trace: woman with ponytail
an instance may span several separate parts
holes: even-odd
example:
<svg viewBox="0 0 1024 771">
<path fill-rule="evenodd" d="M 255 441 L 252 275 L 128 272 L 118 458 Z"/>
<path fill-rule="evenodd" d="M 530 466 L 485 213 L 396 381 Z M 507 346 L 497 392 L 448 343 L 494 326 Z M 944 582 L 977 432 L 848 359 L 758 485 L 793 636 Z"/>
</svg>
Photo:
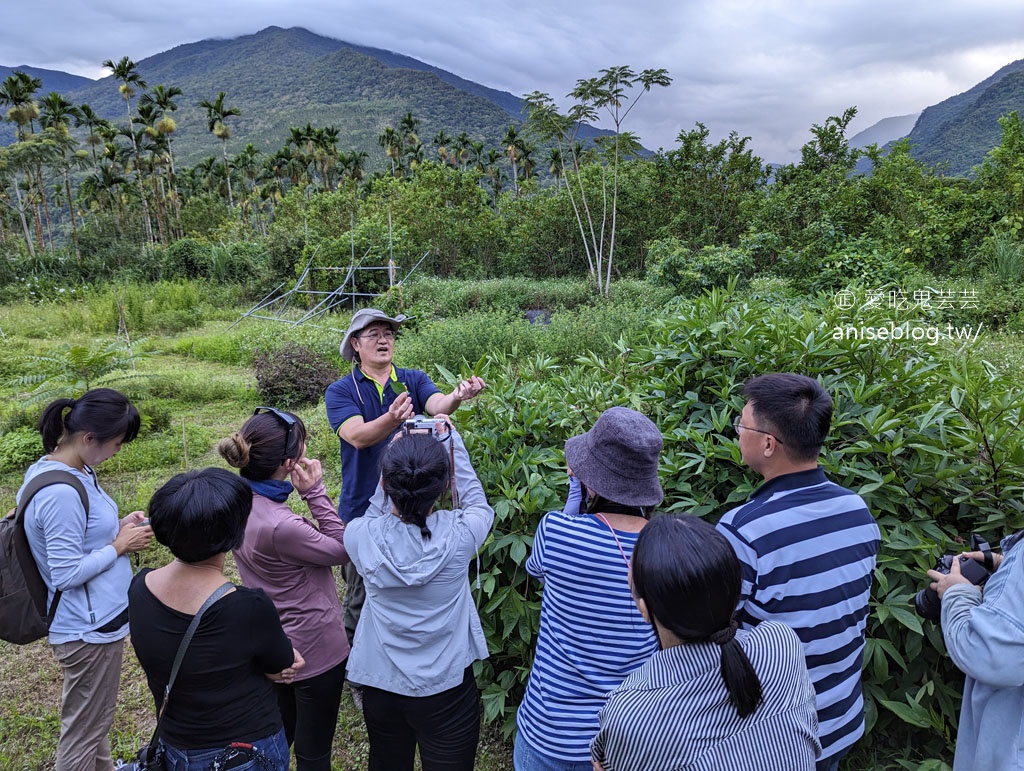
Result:
<svg viewBox="0 0 1024 771">
<path fill-rule="evenodd" d="M 365 515 L 349 522 L 344 538 L 352 561 L 365 582 L 367 598 L 356 632 L 349 664 L 349 681 L 363 686 L 363 709 L 370 744 L 369 771 L 412 771 L 417 745 L 423 771 L 472 771 L 479 737 L 480 698 L 472 672 L 472 662 L 488 657 L 487 645 L 470 589 L 467 567 L 489 533 L 494 517 L 460 436 L 447 423 L 447 416 L 435 416 L 444 421 L 443 433 L 397 435 L 381 457 L 381 483 Z M 438 508 L 438 502 L 451 491 L 452 508 Z"/>
<path fill-rule="evenodd" d="M 30 548 L 48 590 L 47 606 L 52 607 L 56 590 L 62 591 L 49 631 L 49 642 L 63 673 L 60 734 L 56 760 L 56 771 L 106 770 L 113 767 L 107 734 L 113 721 L 120 679 L 124 640 L 128 633 L 128 590 L 133 576 L 128 554 L 148 547 L 153 534 L 140 510 L 120 518 L 116 502 L 100 487 L 94 469 L 138 435 L 141 420 L 138 411 L 124 395 L 112 389 L 101 388 L 88 391 L 78 399 L 59 398 L 45 407 L 38 425 L 45 455 L 27 470 L 18 501 L 33 478 L 52 470 L 71 474 L 85 488 L 88 509 L 72 484 L 55 484 L 41 489 L 27 505 L 24 524 Z"/>
<path fill-rule="evenodd" d="M 666 515 L 653 519 L 641 533 L 634 548 L 629 572 L 637 609 L 655 630 L 661 650 L 613 691 L 599 714 L 600 730 L 591 745 L 594 768 L 606 771 L 646 768 L 741 768 L 751 771 L 813 771 L 819 751 L 814 693 L 799 640 L 789 626 L 767 620 L 751 630 L 738 630 L 733 617 L 741 589 L 741 567 L 730 544 L 713 526 L 694 516 Z"/>
<path fill-rule="evenodd" d="M 333 740 L 337 723 L 349 649 L 332 565 L 344 565 L 350 560 L 343 544 L 345 528 L 324 488 L 320 461 L 306 457 L 306 428 L 297 415 L 269 407 L 259 407 L 240 429 L 218 443 L 219 454 L 236 469 L 252 491 L 252 508 L 241 544 L 232 550 L 244 586 L 262 589 L 273 600 L 285 632 L 306 662 L 292 682 L 278 682 L 274 685 L 288 745 L 293 747 L 297 771 L 330 771 Z M 293 512 L 287 502 L 293 490 L 306 503 L 316 523 Z"/>
</svg>

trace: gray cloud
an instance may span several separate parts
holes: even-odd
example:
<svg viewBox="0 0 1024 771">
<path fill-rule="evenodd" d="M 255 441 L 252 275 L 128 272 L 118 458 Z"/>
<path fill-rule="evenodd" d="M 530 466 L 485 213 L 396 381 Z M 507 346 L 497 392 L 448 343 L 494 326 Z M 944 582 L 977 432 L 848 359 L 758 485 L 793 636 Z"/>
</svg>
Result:
<svg viewBox="0 0 1024 771">
<path fill-rule="evenodd" d="M 0 65 L 42 67 L 102 77 L 101 61 L 127 55 L 137 61 L 184 43 L 253 33 L 269 25 L 301 26 L 328 37 L 397 51 L 518 96 L 539 89 L 562 101 L 577 79 L 596 75 L 601 68 L 623 64 L 636 68 L 665 67 L 674 79 L 673 86 L 646 94 L 627 124 L 648 147 L 672 148 L 677 135 L 700 121 L 719 139 L 734 130 L 752 138 L 751 147 L 767 161 L 795 160 L 811 125 L 856 104 L 855 132 L 887 116 L 912 113 L 967 89 L 1024 54 L 1024 4 L 1017 0 L 905 0 L 899 3 L 859 0 L 636 0 L 626 3 L 603 0 L 521 0 L 422 2 L 335 0 L 169 0 L 142 4 L 120 0 L 43 0 L 8 4 L 0 32 Z"/>
</svg>

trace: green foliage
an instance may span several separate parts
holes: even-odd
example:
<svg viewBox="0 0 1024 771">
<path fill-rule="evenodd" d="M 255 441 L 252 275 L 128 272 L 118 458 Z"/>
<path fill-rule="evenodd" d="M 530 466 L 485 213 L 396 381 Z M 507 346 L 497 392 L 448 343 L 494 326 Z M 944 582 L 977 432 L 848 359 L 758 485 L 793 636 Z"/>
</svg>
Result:
<svg viewBox="0 0 1024 771">
<path fill-rule="evenodd" d="M 574 308 L 593 303 L 593 294 L 586 283 L 578 280 L 531 280 L 524 278 L 505 278 L 476 281 L 445 280 L 424 276 L 402 285 L 375 302 L 377 307 L 392 313 L 400 312 L 413 317 L 411 322 L 414 326 L 424 320 L 450 318 L 477 311 L 492 311 L 519 313 L 533 309 L 557 310 Z"/>
<path fill-rule="evenodd" d="M 179 277 L 186 279 L 208 278 L 210 273 L 211 253 L 211 246 L 207 243 L 194 238 L 183 238 L 172 243 L 166 250 L 164 260 L 163 269 L 164 275 Z"/>
<path fill-rule="evenodd" d="M 767 183 L 769 169 L 746 147 L 750 139 L 731 132 L 729 137 L 713 145 L 708 142 L 709 130 L 699 121 L 694 129 L 677 135 L 679 146 L 655 157 L 648 173 L 658 179 L 656 189 L 660 197 L 647 219 L 653 219 L 657 212 L 666 212 L 671 218 L 665 223 L 651 222 L 658 229 L 659 237 L 676 236 L 692 249 L 715 244 L 736 245 L 745 225 L 744 210 L 748 197 L 758 193 Z"/>
<path fill-rule="evenodd" d="M 113 340 L 93 348 L 83 345 L 62 345 L 46 355 L 28 357 L 27 374 L 12 379 L 6 385 L 10 387 L 32 389 L 25 397 L 25 405 L 63 397 L 74 397 L 92 388 L 120 385 L 145 376 L 134 370 L 136 363 L 152 354 L 129 348 L 119 340 Z"/>
<path fill-rule="evenodd" d="M 993 237 L 991 243 L 991 268 L 995 281 L 1005 285 L 1018 285 L 1024 282 L 1024 244 L 1007 233 L 996 233 Z"/>
<path fill-rule="evenodd" d="M 0 435 L 0 470 L 9 471 L 23 471 L 43 454 L 42 442 L 38 431 L 30 428 L 21 428 L 6 432 Z"/>
<path fill-rule="evenodd" d="M 724 287 L 733 279 L 745 280 L 753 271 L 753 259 L 744 249 L 726 247 L 702 247 L 692 251 L 685 242 L 674 236 L 648 242 L 648 280 L 659 286 L 670 287 L 680 294 L 693 295 L 710 288 Z"/>
<path fill-rule="evenodd" d="M 865 666 L 865 690 L 871 742 L 880 752 L 918 759 L 949 757 L 962 679 L 946 655 L 937 626 L 921 622 L 911 610 L 911 597 L 927 582 L 924 573 L 939 555 L 961 547 L 956 539 L 975 530 L 992 538 L 1024 525 L 1024 444 L 1020 430 L 1020 404 L 1014 378 L 1003 375 L 964 350 L 946 350 L 947 342 L 837 339 L 834 330 L 849 320 L 828 295 L 795 307 L 714 291 L 651 319 L 645 329 L 624 329 L 624 340 L 602 355 L 583 353 L 571 364 L 541 353 L 489 356 L 472 367 L 490 383 L 485 396 L 459 412 L 458 420 L 497 516 L 494 531 L 482 550 L 480 602 L 492 656 L 481 668 L 486 714 L 512 728 L 514 706 L 525 680 L 532 638 L 536 633 L 538 587 L 527 578 L 522 564 L 541 513 L 558 506 L 561 497 L 562 449 L 565 438 L 588 427 L 602 410 L 616 403 L 640 409 L 657 422 L 666 440 L 661 465 L 666 511 L 684 511 L 713 519 L 748 496 L 758 481 L 744 470 L 728 425 L 743 403 L 740 387 L 750 376 L 766 371 L 802 371 L 822 379 L 836 404 L 833 431 L 821 461 L 832 479 L 863 494 L 879 523 L 883 538 L 872 595 Z M 880 326 L 906 320 L 888 309 L 861 309 L 857 323 Z"/>
<path fill-rule="evenodd" d="M 301 406 L 318 403 L 328 386 L 337 379 L 337 370 L 331 362 L 311 349 L 293 342 L 286 342 L 272 351 L 260 351 L 257 355 L 254 364 L 258 395 L 264 404 L 290 410 Z"/>
</svg>

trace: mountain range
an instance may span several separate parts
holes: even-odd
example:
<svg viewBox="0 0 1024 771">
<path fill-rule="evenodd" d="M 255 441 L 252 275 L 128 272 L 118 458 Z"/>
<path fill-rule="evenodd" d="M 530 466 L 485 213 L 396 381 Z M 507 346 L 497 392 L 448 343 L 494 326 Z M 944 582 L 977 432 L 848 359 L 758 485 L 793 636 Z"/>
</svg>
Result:
<svg viewBox="0 0 1024 771">
<path fill-rule="evenodd" d="M 269 27 L 257 33 L 227 40 L 213 39 L 184 44 L 137 62 L 137 71 L 150 88 L 160 83 L 182 89 L 183 95 L 176 98 L 174 149 L 177 161 L 187 165 L 221 153 L 220 141 L 208 131 L 207 114 L 197 103 L 215 100 L 219 91 L 225 91 L 225 105 L 241 109 L 241 116 L 226 120 L 231 133 L 226 150 L 237 154 L 248 142 L 264 153 L 273 153 L 286 143 L 292 127 L 334 125 L 339 131 L 339 150 L 364 150 L 369 156 L 368 168 L 383 168 L 385 158 L 376 140 L 386 126 L 396 127 L 408 112 L 420 121 L 417 133 L 429 157 L 435 155 L 431 139 L 441 130 L 452 136 L 463 132 L 490 147 L 497 147 L 509 125 L 524 122 L 523 101 L 512 94 L 490 88 L 401 54 L 327 38 L 300 28 Z M 113 75 L 96 81 L 38 68 L 0 68 L 0 79 L 19 69 L 43 81 L 37 99 L 53 89 L 77 104 L 87 103 L 100 115 L 119 124 L 127 123 L 127 107 Z M 608 132 L 585 126 L 579 136 L 588 139 Z M 4 126 L 4 140 L 13 142 L 13 128 Z"/>
<path fill-rule="evenodd" d="M 292 127 L 334 125 L 339 131 L 338 149 L 365 150 L 369 168 L 383 168 L 385 158 L 376 141 L 386 126 L 396 127 L 408 112 L 420 121 L 417 133 L 429 158 L 434 152 L 431 139 L 441 130 L 451 136 L 463 132 L 490 147 L 501 147 L 501 138 L 509 125 L 523 123 L 523 101 L 510 93 L 490 88 L 399 53 L 339 41 L 298 28 L 268 27 L 260 32 L 231 39 L 211 39 L 185 44 L 137 62 L 137 71 L 150 87 L 160 84 L 179 87 L 185 93 L 176 99 L 174 146 L 176 161 L 189 166 L 207 156 L 220 156 L 220 141 L 208 131 L 207 114 L 197 103 L 215 100 L 220 90 L 225 92 L 225 105 L 241 109 L 241 116 L 227 119 L 231 134 L 226 146 L 229 153 L 238 153 L 248 142 L 264 153 L 273 153 L 287 142 Z M 1024 109 L 1024 59 L 1006 66 L 969 90 L 924 110 L 920 115 L 888 118 L 849 139 L 856 148 L 909 136 L 914 157 L 956 175 L 968 174 L 1001 139 L 997 118 L 1013 109 Z M 100 115 L 120 124 L 126 123 L 126 106 L 113 76 L 94 80 L 51 70 L 0 66 L 0 80 L 18 68 L 43 81 L 36 98 L 55 90 L 77 104 L 87 103 Z M 0 143 L 13 141 L 13 128 L 8 123 L 0 129 Z M 586 126 L 580 137 L 587 138 L 606 133 Z"/>
</svg>

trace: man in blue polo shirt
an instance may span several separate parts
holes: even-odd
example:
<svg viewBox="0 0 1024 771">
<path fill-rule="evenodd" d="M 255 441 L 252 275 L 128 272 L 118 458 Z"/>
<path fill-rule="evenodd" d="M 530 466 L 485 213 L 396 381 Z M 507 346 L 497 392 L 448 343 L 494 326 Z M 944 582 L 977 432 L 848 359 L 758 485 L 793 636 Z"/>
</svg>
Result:
<svg viewBox="0 0 1024 771">
<path fill-rule="evenodd" d="M 725 514 L 716 526 L 732 544 L 743 567 L 742 595 L 736 618 L 746 628 L 768 619 L 784 622 L 798 632 L 815 689 L 821 753 L 816 767 L 821 771 L 832 771 L 864 731 L 863 699 L 860 681 L 872 576 L 880 540 L 879 528 L 859 495 L 829 481 L 817 461 L 832 418 L 832 399 L 812 377 L 786 373 L 757 376 L 743 386 L 747 403 L 735 423 L 743 463 L 764 477 L 764 482 L 751 496 L 749 502 Z"/>
<path fill-rule="evenodd" d="M 342 486 L 339 504 L 339 516 L 346 522 L 364 514 L 379 481 L 379 460 L 387 441 L 406 420 L 417 414 L 447 415 L 455 412 L 462 402 L 475 397 L 485 386 L 484 380 L 475 376 L 463 381 L 449 394 L 443 394 L 424 372 L 412 369 L 395 368 L 393 364 L 395 335 L 406 316 L 389 317 L 379 309 L 367 308 L 356 311 L 340 347 L 342 357 L 356 365 L 352 372 L 329 386 L 325 394 L 326 411 L 330 424 L 340 439 L 342 471 Z M 351 643 L 365 596 L 361 578 L 350 563 L 343 566 L 343 575 L 346 582 L 345 625 Z"/>
</svg>

